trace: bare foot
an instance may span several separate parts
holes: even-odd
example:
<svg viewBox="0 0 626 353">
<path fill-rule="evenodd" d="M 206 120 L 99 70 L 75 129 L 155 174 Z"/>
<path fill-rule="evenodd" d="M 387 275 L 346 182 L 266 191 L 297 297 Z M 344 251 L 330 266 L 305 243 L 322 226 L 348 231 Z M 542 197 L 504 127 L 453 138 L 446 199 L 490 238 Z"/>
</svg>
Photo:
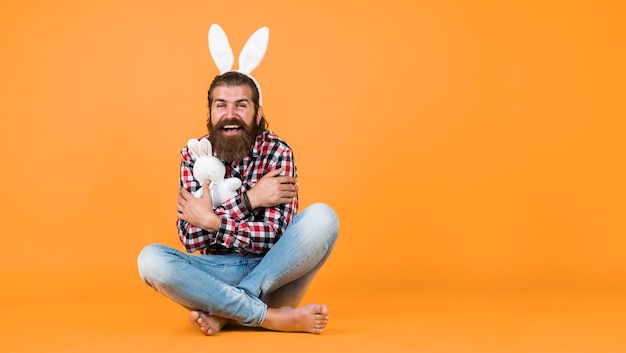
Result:
<svg viewBox="0 0 626 353">
<path fill-rule="evenodd" d="M 328 322 L 329 316 L 329 310 L 325 305 L 319 304 L 310 304 L 299 308 L 286 307 L 276 308 L 268 308 L 265 320 L 260 324 L 264 328 L 277 331 L 300 332 L 306 332 L 318 334 L 322 333 Z"/>
<path fill-rule="evenodd" d="M 220 317 L 209 315 L 202 311 L 191 311 L 189 315 L 189 319 L 203 334 L 207 336 L 211 336 L 217 334 L 223 327 L 227 323 L 228 319 Z"/>
</svg>

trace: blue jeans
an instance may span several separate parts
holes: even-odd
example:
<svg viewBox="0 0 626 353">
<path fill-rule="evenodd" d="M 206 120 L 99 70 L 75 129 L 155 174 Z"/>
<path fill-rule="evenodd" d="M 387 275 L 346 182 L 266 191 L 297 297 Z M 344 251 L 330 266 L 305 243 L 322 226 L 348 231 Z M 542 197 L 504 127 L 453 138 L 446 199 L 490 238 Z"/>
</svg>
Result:
<svg viewBox="0 0 626 353">
<path fill-rule="evenodd" d="M 147 245 L 138 256 L 138 266 L 140 275 L 146 283 L 162 294 L 190 310 L 200 310 L 209 314 L 231 319 L 248 326 L 259 326 L 264 320 L 268 307 L 297 306 L 304 295 L 313 278 L 331 253 L 338 235 L 338 219 L 336 213 L 327 205 L 319 203 L 310 206 L 294 217 L 283 235 L 267 254 L 263 255 L 240 254 L 236 253 L 221 255 L 194 255 L 182 252 L 167 246 L 156 244 Z"/>
</svg>

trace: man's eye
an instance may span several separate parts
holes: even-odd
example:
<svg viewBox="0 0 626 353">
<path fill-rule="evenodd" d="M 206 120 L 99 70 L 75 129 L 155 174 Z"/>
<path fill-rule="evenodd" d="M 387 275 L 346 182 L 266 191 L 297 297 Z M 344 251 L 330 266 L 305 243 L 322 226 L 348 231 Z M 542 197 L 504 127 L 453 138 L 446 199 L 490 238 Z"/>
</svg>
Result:
<svg viewBox="0 0 626 353">
<path fill-rule="evenodd" d="M 247 107 L 248 106 L 244 103 L 240 103 L 239 105 L 238 103 L 238 108 L 242 108 L 242 109 Z"/>
</svg>

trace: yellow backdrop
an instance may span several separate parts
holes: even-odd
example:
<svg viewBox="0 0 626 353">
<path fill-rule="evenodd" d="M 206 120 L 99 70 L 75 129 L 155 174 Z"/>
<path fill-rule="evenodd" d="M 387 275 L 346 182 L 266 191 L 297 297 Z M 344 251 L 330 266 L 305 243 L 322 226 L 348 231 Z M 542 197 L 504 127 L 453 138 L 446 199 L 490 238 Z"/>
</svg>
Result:
<svg viewBox="0 0 626 353">
<path fill-rule="evenodd" d="M 2 180 L 0 270 L 15 295 L 44 284 L 50 294 L 138 282 L 135 262 L 137 253 L 146 243 L 157 242 L 178 246 L 175 225 L 175 201 L 178 179 L 179 150 L 188 139 L 205 133 L 206 89 L 217 71 L 207 49 L 207 32 L 211 23 L 219 23 L 228 34 L 236 56 L 251 33 L 263 24 L 271 28 L 267 55 L 254 73 L 264 89 L 265 112 L 271 127 L 293 146 L 300 175 L 301 207 L 319 201 L 332 205 L 340 215 L 341 229 L 336 251 L 317 281 L 316 290 L 447 289 L 622 289 L 626 287 L 624 154 L 626 57 L 620 9 L 610 1 L 585 2 L 555 1 L 387 1 L 383 3 L 355 1 L 124 1 L 10 1 L 0 4 L 0 93 Z"/>
</svg>

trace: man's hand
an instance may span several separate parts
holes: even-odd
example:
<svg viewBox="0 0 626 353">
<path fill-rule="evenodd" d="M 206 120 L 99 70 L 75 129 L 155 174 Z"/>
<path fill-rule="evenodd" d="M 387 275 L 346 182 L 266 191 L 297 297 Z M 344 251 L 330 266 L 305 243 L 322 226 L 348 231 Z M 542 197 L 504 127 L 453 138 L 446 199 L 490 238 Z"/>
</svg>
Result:
<svg viewBox="0 0 626 353">
<path fill-rule="evenodd" d="M 292 202 L 294 197 L 297 195 L 297 179 L 289 176 L 279 176 L 283 171 L 283 167 L 269 172 L 260 179 L 247 193 L 250 202 L 253 209 L 260 207 L 273 207 L 278 205 Z"/>
<path fill-rule="evenodd" d="M 195 198 L 189 191 L 184 188 L 180 188 L 177 203 L 177 217 L 182 220 L 187 222 L 195 226 L 212 232 L 218 229 L 220 225 L 220 217 L 215 214 L 212 207 L 212 201 L 209 188 L 210 180 L 206 180 L 202 187 L 202 198 Z"/>
</svg>

